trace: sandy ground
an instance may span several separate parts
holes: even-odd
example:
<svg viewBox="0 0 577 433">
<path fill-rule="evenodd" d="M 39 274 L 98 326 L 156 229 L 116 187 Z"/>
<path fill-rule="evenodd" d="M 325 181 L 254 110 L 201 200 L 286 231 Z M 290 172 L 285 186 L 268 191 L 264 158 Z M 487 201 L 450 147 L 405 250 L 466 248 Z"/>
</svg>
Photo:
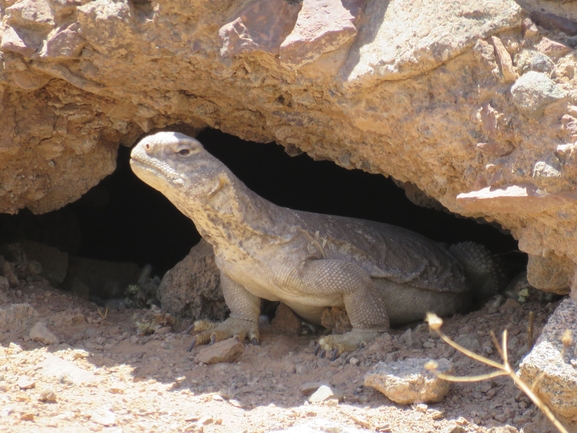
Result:
<svg viewBox="0 0 577 433">
<path fill-rule="evenodd" d="M 32 322 L 43 321 L 61 342 L 47 346 L 23 336 L 5 339 L 0 348 L 0 426 L 4 432 L 93 432 L 247 432 L 294 431 L 350 432 L 367 431 L 390 432 L 443 432 L 544 433 L 555 431 L 524 395 L 506 377 L 477 383 L 455 383 L 443 401 L 437 404 L 396 405 L 379 392 L 363 385 L 364 374 L 380 361 L 390 362 L 413 358 L 446 358 L 452 361 L 457 375 L 479 374 L 490 370 L 450 348 L 423 324 L 391 332 L 369 346 L 331 361 L 314 355 L 314 341 L 318 336 L 281 334 L 265 324 L 261 328 L 261 346 L 248 345 L 237 362 L 206 365 L 194 360 L 202 348 L 186 351 L 193 337 L 182 332 L 190 323 L 177 321 L 172 328 L 165 326 L 152 335 L 139 335 L 145 324 L 167 319 L 146 310 L 111 311 L 103 318 L 96 305 L 50 287 L 44 280 L 25 284 L 4 294 L 4 305 L 30 303 L 39 315 Z M 491 328 L 498 334 L 507 327 L 509 334 L 509 354 L 516 365 L 527 351 L 528 312 L 534 311 L 535 338 L 557 303 L 536 292 L 525 302 L 509 299 L 464 316 L 456 316 L 446 320 L 443 330 L 456 341 L 494 359 L 500 359 L 488 336 Z M 323 382 L 345 396 L 341 402 L 332 399 L 319 403 L 309 403 L 302 390 L 307 382 Z"/>
</svg>

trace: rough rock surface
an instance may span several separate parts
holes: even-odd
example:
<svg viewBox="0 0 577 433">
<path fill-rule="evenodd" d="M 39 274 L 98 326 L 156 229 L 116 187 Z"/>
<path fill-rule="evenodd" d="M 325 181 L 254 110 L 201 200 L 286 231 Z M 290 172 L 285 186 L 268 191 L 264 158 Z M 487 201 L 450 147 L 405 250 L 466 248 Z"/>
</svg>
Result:
<svg viewBox="0 0 577 433">
<path fill-rule="evenodd" d="M 196 320 L 201 319 L 224 320 L 228 311 L 219 284 L 219 272 L 214 261 L 214 254 L 211 245 L 202 239 L 190 252 L 184 259 L 164 275 L 157 292 L 157 296 L 161 304 L 163 310 L 175 315 L 191 317 Z"/>
<path fill-rule="evenodd" d="M 555 254 L 560 262 L 549 261 L 571 280 L 563 261 L 577 262 L 575 197 L 570 194 L 577 181 L 574 145 L 577 135 L 577 97 L 574 74 L 576 60 L 570 30 L 574 15 L 568 7 L 551 2 L 496 0 L 385 2 L 356 0 L 252 1 L 109 1 L 4 0 L 0 1 L 0 211 L 12 213 L 25 207 L 40 214 L 75 200 L 114 169 L 117 145 L 130 145 L 144 132 L 181 123 L 197 129 L 207 125 L 249 140 L 281 143 L 291 155 L 303 151 L 318 159 L 330 159 L 343 166 L 391 176 L 418 189 L 453 212 L 497 222 L 518 238 L 521 250 L 539 258 Z M 459 194 L 485 194 L 485 189 L 537 190 L 539 200 L 529 193 L 495 199 L 498 205 L 466 205 Z"/>
<path fill-rule="evenodd" d="M 8 342 L 20 334 L 25 333 L 33 326 L 37 319 L 38 315 L 34 308 L 29 303 L 21 303 L 17 304 L 9 304 L 0 306 L 0 342 Z"/>
<path fill-rule="evenodd" d="M 200 350 L 195 359 L 196 362 L 201 362 L 205 364 L 226 363 L 230 363 L 236 361 L 241 356 L 245 349 L 244 344 L 235 339 L 230 339 L 218 342 L 213 345 L 203 348 Z"/>
<path fill-rule="evenodd" d="M 567 299 L 562 302 L 549 319 L 532 351 L 521 363 L 519 373 L 521 378 L 529 384 L 535 384 L 533 390 L 554 412 L 574 423 L 577 422 L 577 347 L 575 343 L 577 334 L 577 304 L 571 299 Z M 572 339 L 565 344 L 562 342 L 563 334 L 568 330 L 572 333 Z"/>
<path fill-rule="evenodd" d="M 393 401 L 400 404 L 427 403 L 436 403 L 442 401 L 450 388 L 450 383 L 435 376 L 435 374 L 426 370 L 424 366 L 428 359 L 409 358 L 399 362 L 377 364 L 372 371 L 365 376 L 364 384 L 380 391 Z M 439 359 L 437 363 L 439 372 L 448 374 L 452 372 L 451 362 L 446 359 Z"/>
</svg>

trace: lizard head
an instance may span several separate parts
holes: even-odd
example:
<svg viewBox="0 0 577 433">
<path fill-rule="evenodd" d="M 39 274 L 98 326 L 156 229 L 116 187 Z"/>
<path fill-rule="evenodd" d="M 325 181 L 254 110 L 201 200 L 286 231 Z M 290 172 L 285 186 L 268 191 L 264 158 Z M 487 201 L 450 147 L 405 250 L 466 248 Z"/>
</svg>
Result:
<svg viewBox="0 0 577 433">
<path fill-rule="evenodd" d="M 196 198 L 209 196 L 221 187 L 222 180 L 228 173 L 228 169 L 220 161 L 209 154 L 197 140 L 181 133 L 175 132 L 159 132 L 144 138 L 132 149 L 130 163 L 133 172 L 143 181 L 164 194 L 173 202 L 188 201 Z"/>
</svg>

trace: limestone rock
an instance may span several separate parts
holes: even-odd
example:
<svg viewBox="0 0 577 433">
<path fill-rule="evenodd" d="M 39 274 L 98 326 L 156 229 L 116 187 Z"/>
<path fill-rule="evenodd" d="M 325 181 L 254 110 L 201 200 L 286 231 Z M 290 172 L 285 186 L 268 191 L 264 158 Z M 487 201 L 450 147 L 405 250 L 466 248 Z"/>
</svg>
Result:
<svg viewBox="0 0 577 433">
<path fill-rule="evenodd" d="M 429 403 L 440 402 L 448 392 L 450 386 L 449 382 L 443 380 L 438 378 L 431 372 L 425 370 L 424 365 L 428 360 L 422 359 L 409 358 L 402 361 L 387 363 L 379 362 L 372 371 L 366 374 L 364 384 L 377 389 L 390 399 L 400 404 L 409 404 L 421 402 Z M 445 359 L 437 360 L 439 366 L 438 371 L 444 373 L 450 373 L 452 368 L 450 362 Z"/>
<path fill-rule="evenodd" d="M 575 341 L 577 334 L 577 306 L 573 299 L 565 299 L 559 305 L 548 321 L 530 354 L 526 356 L 520 365 L 519 373 L 522 380 L 532 385 L 539 378 L 538 382 L 533 390 L 555 413 L 573 422 L 577 422 L 577 366 L 575 360 L 577 356 Z M 562 338 L 567 329 L 572 333 L 573 342 L 564 347 Z"/>
<path fill-rule="evenodd" d="M 194 359 L 198 362 L 202 362 L 206 364 L 212 364 L 226 362 L 234 362 L 241 356 L 245 349 L 245 345 L 234 338 L 232 338 L 218 342 L 210 346 L 202 348 Z"/>
<path fill-rule="evenodd" d="M 227 308 L 220 287 L 219 271 L 214 262 L 214 255 L 211 245 L 202 239 L 197 245 L 193 247 L 188 255 L 172 269 L 165 274 L 158 289 L 157 296 L 161 303 L 162 309 L 177 316 L 190 316 L 195 320 L 207 318 L 218 321 L 224 320 L 227 312 Z"/>
</svg>

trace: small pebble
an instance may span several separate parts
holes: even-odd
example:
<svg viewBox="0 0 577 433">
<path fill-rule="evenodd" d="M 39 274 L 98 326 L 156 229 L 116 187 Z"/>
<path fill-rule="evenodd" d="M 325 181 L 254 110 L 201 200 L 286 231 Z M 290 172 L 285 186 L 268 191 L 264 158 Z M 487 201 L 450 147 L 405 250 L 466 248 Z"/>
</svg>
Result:
<svg viewBox="0 0 577 433">
<path fill-rule="evenodd" d="M 26 390 L 34 388 L 36 384 L 36 381 L 31 378 L 27 376 L 26 376 L 19 378 L 18 384 L 19 388 L 23 390 Z"/>
<path fill-rule="evenodd" d="M 46 403 L 55 403 L 57 400 L 57 396 L 55 392 L 50 388 L 46 388 L 41 391 L 39 398 L 39 401 Z"/>
</svg>

